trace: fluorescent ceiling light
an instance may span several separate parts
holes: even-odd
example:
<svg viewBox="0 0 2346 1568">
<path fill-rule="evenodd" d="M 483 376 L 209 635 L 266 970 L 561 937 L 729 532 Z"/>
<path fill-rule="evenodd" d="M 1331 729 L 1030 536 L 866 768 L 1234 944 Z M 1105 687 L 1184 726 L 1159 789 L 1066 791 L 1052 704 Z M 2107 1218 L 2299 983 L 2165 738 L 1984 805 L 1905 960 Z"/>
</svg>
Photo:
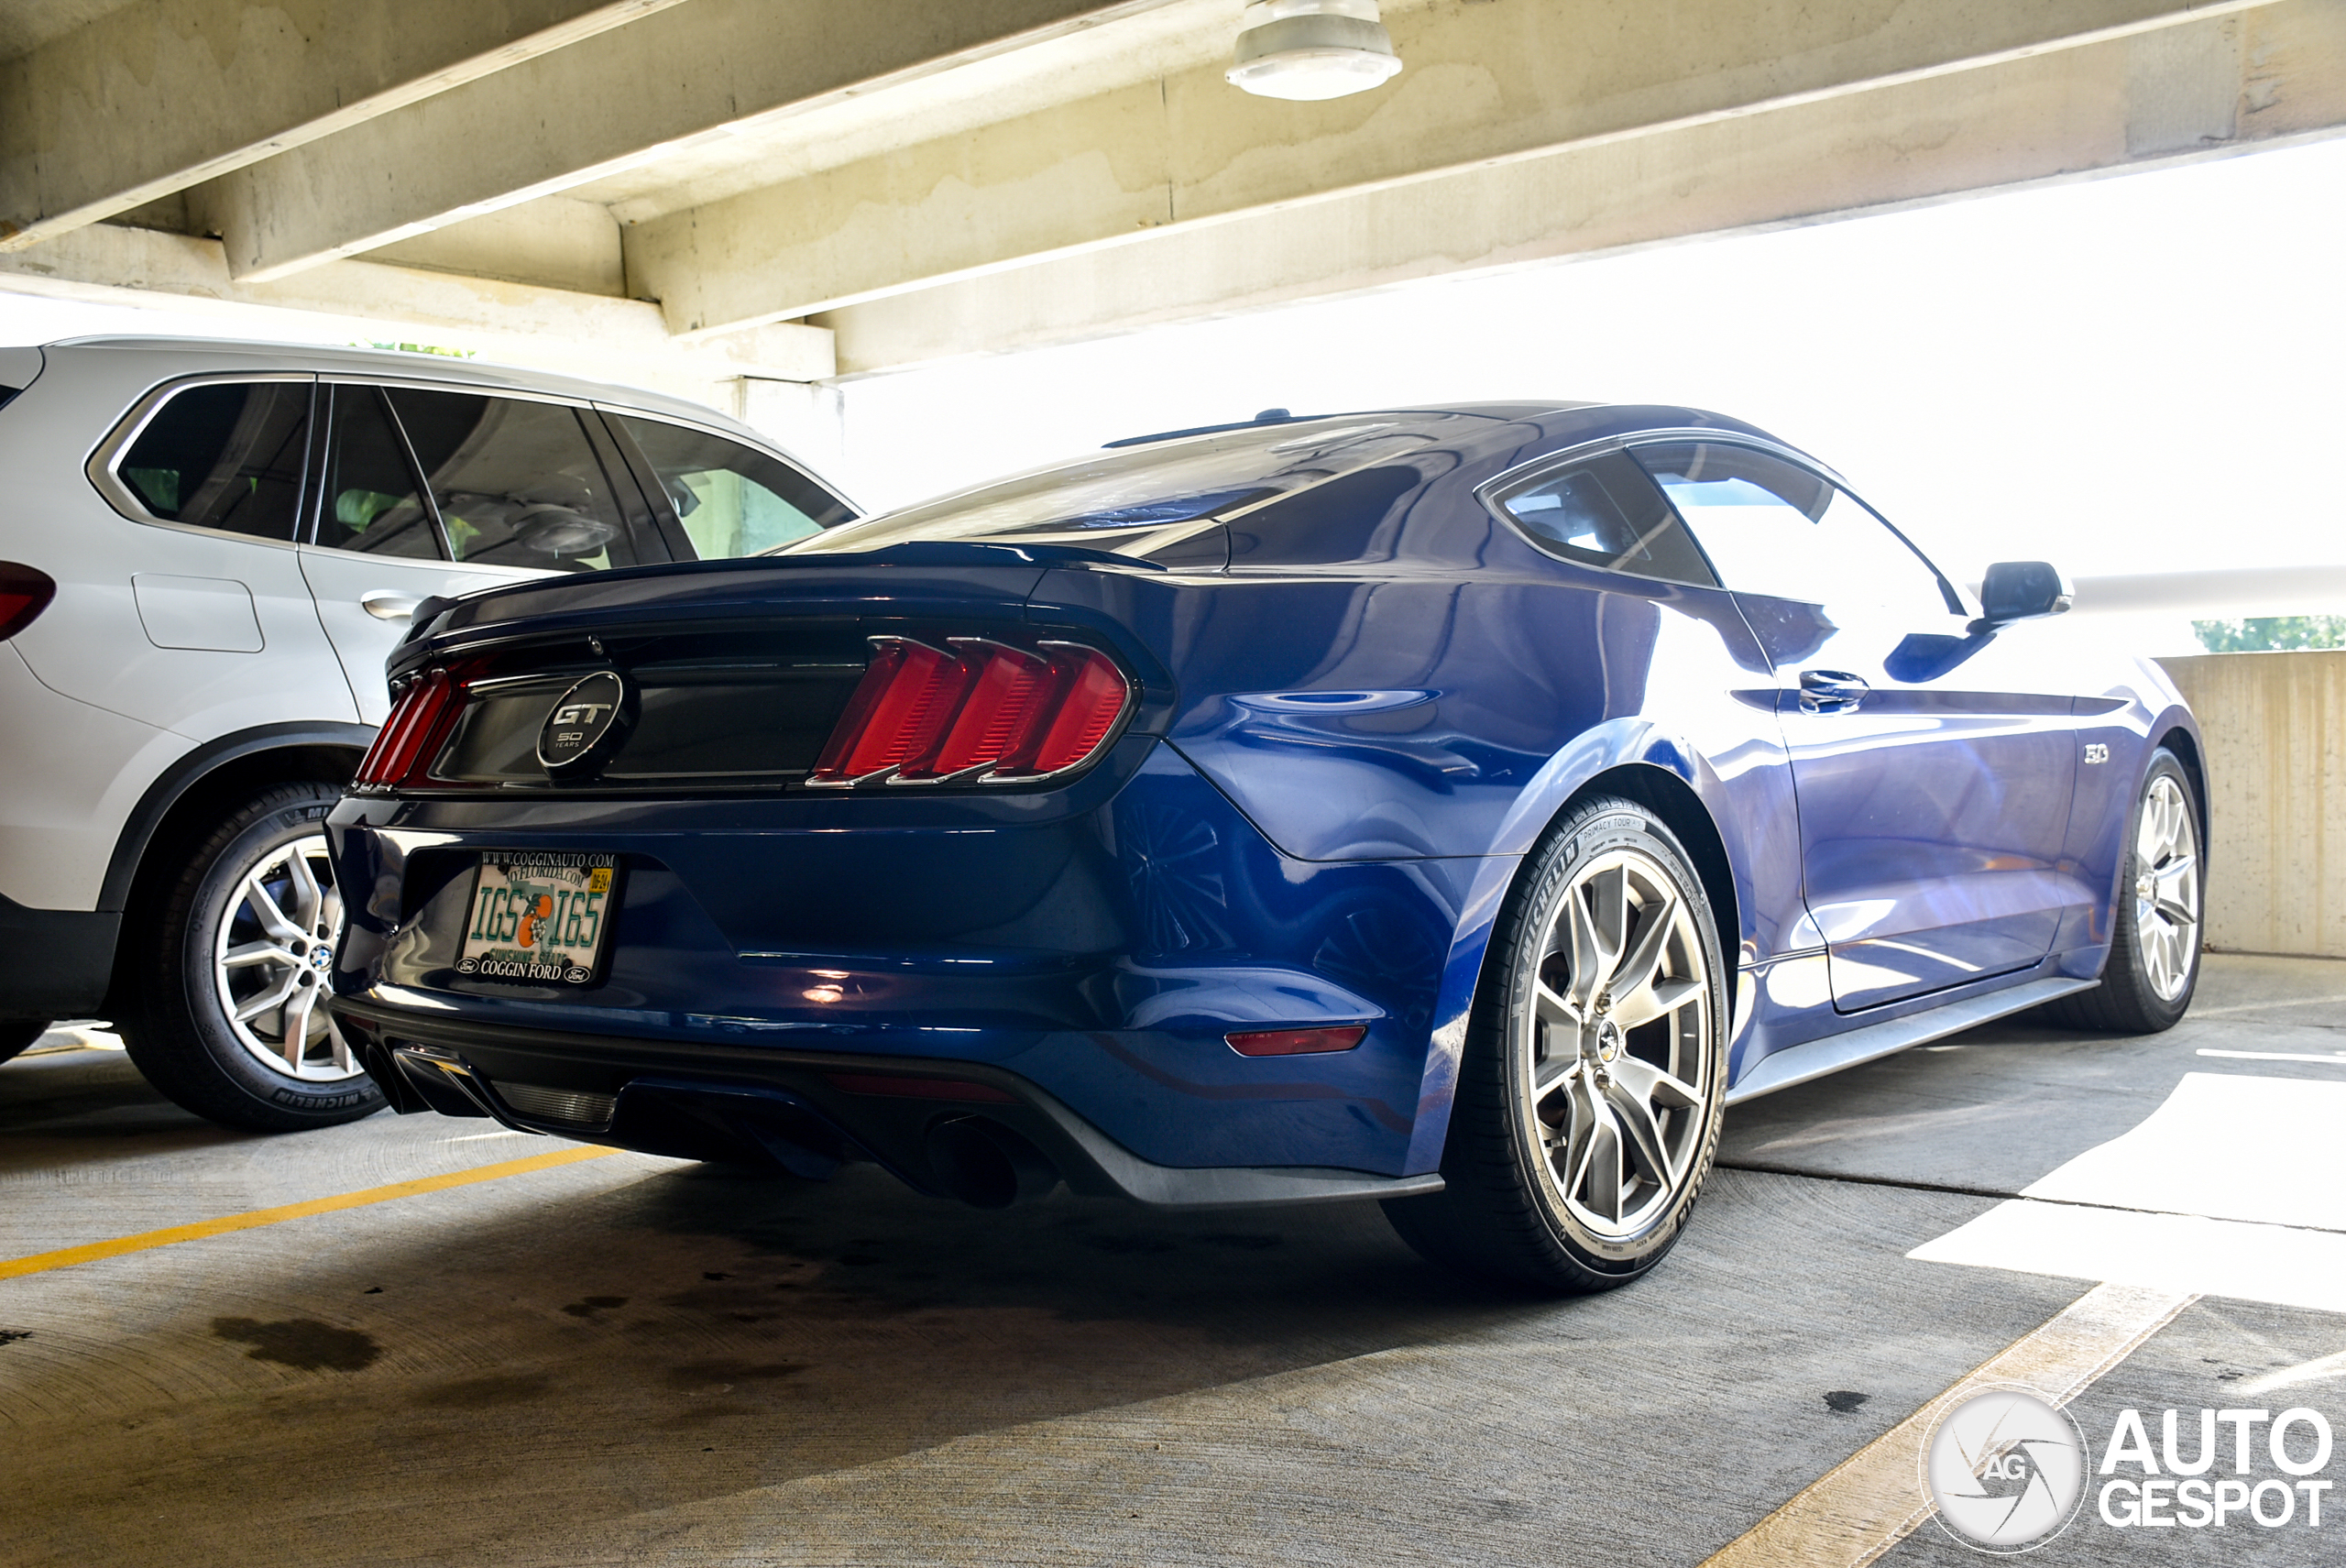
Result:
<svg viewBox="0 0 2346 1568">
<path fill-rule="evenodd" d="M 1233 61 L 1225 79 L 1252 94 L 1297 101 L 1330 99 L 1374 88 L 1401 71 L 1401 63 L 1381 22 L 1376 0 L 1250 0 L 1244 13 Z"/>
</svg>

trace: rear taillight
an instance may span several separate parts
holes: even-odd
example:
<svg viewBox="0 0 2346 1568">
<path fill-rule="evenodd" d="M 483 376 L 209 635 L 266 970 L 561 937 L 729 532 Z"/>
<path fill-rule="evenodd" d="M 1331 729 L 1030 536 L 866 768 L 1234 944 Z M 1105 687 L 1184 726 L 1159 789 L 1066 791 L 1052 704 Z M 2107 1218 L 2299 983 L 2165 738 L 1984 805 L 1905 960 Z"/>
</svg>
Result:
<svg viewBox="0 0 2346 1568">
<path fill-rule="evenodd" d="M 8 640 L 32 623 L 52 601 L 57 588 L 54 580 L 36 568 L 13 563 L 0 563 L 0 642 Z"/>
<path fill-rule="evenodd" d="M 817 786 L 844 787 L 859 784 L 1026 783 L 1070 770 L 1093 758 L 1112 737 L 1133 700 L 1130 682 L 1108 654 L 1082 644 L 1046 640 L 1031 650 L 981 638 L 949 638 L 944 650 L 904 637 L 872 638 L 873 656 L 807 781 Z"/>
<path fill-rule="evenodd" d="M 422 775 L 449 734 L 464 703 L 464 685 L 446 670 L 434 668 L 408 685 L 400 694 L 354 780 L 354 788 L 387 788 L 422 782 Z"/>
</svg>

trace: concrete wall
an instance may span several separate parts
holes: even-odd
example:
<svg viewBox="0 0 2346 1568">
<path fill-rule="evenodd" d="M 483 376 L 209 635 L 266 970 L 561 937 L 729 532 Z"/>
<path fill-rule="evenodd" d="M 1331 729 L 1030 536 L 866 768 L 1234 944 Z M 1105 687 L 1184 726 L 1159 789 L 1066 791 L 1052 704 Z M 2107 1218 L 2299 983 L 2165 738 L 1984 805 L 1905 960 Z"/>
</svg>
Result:
<svg viewBox="0 0 2346 1568">
<path fill-rule="evenodd" d="M 2209 947 L 2221 950 L 2346 958 L 2346 650 L 2210 654 L 2161 660 L 2198 715 L 2208 745 L 2212 818 L 2206 937 Z"/>
</svg>

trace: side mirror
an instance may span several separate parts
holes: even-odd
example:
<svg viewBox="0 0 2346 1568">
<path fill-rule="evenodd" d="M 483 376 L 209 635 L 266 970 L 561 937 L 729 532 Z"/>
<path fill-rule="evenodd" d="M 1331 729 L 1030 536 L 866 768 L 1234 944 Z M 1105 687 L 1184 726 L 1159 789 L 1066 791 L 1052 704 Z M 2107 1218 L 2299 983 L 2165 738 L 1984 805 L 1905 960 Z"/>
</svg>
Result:
<svg viewBox="0 0 2346 1568">
<path fill-rule="evenodd" d="M 1972 630 L 1983 632 L 2012 622 L 2061 614 L 2071 608 L 2073 594 L 2069 583 L 2053 565 L 2043 562 L 2003 562 L 1990 565 L 1979 592 L 1983 614 Z"/>
</svg>

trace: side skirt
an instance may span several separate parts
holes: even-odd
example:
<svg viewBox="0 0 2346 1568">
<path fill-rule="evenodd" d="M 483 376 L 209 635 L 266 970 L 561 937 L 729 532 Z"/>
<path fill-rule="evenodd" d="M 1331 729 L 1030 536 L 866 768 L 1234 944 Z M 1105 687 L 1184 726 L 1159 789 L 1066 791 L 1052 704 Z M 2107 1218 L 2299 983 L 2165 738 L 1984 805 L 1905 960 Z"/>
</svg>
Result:
<svg viewBox="0 0 2346 1568">
<path fill-rule="evenodd" d="M 1780 1050 L 1764 1058 L 1729 1091 L 1725 1102 L 1730 1106 L 1952 1035 L 2065 996 L 2099 986 L 2099 979 L 2047 978 Z"/>
</svg>

